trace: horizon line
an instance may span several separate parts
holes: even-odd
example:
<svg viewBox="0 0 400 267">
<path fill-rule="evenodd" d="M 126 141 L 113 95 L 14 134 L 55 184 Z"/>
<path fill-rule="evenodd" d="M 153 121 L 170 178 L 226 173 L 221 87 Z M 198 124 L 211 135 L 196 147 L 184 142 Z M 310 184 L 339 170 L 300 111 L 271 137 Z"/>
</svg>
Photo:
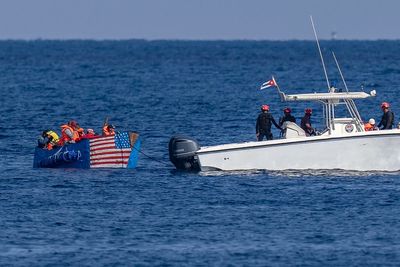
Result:
<svg viewBox="0 0 400 267">
<path fill-rule="evenodd" d="M 306 42 L 315 42 L 315 39 L 295 39 L 297 38 L 289 39 L 251 39 L 247 38 L 239 39 L 241 38 L 233 39 L 202 39 L 180 38 L 43 38 L 37 37 L 39 38 L 0 38 L 0 42 L 15 41 L 29 42 L 40 41 L 92 41 L 96 42 L 109 41 L 142 41 L 146 42 L 169 41 L 173 41 L 192 42 L 196 41 L 203 42 L 234 42 L 240 41 L 247 42 L 245 41 L 254 42 L 289 42 L 293 41 Z M 400 38 L 385 38 L 369 39 L 371 38 L 363 39 L 358 39 L 336 38 L 321 38 L 320 41 L 384 41 L 400 41 Z"/>
</svg>

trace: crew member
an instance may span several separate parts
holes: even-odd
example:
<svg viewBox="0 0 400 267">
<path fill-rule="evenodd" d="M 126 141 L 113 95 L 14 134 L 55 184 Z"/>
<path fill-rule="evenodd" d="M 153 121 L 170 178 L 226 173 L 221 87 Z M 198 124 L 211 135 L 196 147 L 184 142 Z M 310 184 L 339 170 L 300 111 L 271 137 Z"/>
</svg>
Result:
<svg viewBox="0 0 400 267">
<path fill-rule="evenodd" d="M 271 131 L 272 122 L 274 124 L 276 128 L 282 130 L 282 129 L 276 122 L 273 117 L 269 112 L 269 106 L 267 105 L 262 105 L 261 108 L 261 112 L 258 117 L 257 119 L 256 126 L 256 136 L 258 141 L 262 141 L 264 137 L 265 136 L 267 140 L 271 140 L 273 139 L 273 135 Z"/>
<path fill-rule="evenodd" d="M 314 129 L 311 125 L 311 121 L 312 109 L 310 108 L 306 108 L 305 110 L 305 114 L 303 118 L 301 120 L 301 128 L 305 131 L 306 135 L 307 136 L 311 136 L 316 135 L 316 133 Z"/>
<path fill-rule="evenodd" d="M 76 121 L 72 120 L 68 122 L 68 124 L 61 125 L 61 131 L 62 135 L 60 143 L 62 144 L 69 143 L 74 143 L 80 140 L 79 134 L 77 130 L 78 130 L 78 127 Z"/>
<path fill-rule="evenodd" d="M 365 131 L 370 131 L 379 130 L 379 129 L 376 125 L 375 120 L 372 118 L 371 118 L 368 123 L 367 122 L 364 126 Z"/>
<path fill-rule="evenodd" d="M 291 109 L 288 107 L 287 107 L 282 111 L 284 112 L 284 116 L 280 118 L 279 125 L 281 128 L 286 121 L 287 121 L 295 123 L 296 121 L 295 117 L 291 115 Z"/>
<path fill-rule="evenodd" d="M 381 130 L 392 129 L 394 122 L 394 114 L 393 112 L 389 110 L 390 106 L 390 104 L 386 102 L 384 102 L 381 104 L 381 108 L 383 112 L 383 114 L 380 123 L 379 122 L 378 126 Z"/>
<path fill-rule="evenodd" d="M 115 135 L 115 126 L 111 124 L 105 123 L 104 123 L 103 127 L 102 131 L 103 129 L 103 136 L 106 136 Z"/>
</svg>

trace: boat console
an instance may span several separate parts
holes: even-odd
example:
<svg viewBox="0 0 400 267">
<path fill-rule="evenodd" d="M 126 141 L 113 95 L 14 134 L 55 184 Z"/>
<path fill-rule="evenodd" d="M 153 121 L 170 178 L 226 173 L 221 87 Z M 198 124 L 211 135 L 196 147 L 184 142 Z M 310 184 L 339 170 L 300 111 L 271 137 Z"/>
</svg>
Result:
<svg viewBox="0 0 400 267">
<path fill-rule="evenodd" d="M 285 139 L 294 138 L 301 138 L 306 137 L 305 131 L 298 125 L 296 123 L 287 121 L 283 125 L 284 132 L 282 137 Z"/>
</svg>

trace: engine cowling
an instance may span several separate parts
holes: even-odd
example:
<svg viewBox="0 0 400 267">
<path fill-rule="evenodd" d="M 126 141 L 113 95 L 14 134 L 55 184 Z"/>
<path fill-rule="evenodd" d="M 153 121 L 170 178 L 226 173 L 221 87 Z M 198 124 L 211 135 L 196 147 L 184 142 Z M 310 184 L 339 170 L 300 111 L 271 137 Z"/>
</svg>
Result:
<svg viewBox="0 0 400 267">
<path fill-rule="evenodd" d="M 199 144 L 195 139 L 185 136 L 180 135 L 176 135 L 171 138 L 169 142 L 169 154 L 170 160 L 178 170 L 200 171 L 200 167 L 196 153 L 200 148 Z"/>
</svg>

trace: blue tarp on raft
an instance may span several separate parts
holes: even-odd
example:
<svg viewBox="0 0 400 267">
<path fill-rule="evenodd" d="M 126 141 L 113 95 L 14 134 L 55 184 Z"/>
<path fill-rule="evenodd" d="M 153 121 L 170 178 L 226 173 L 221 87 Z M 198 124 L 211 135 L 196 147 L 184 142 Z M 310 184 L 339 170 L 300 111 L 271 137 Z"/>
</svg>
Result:
<svg viewBox="0 0 400 267">
<path fill-rule="evenodd" d="M 90 155 L 89 140 L 86 139 L 74 144 L 69 144 L 62 147 L 56 147 L 52 150 L 48 150 L 37 147 L 35 149 L 34 163 L 33 166 L 35 168 L 90 168 Z"/>
</svg>

